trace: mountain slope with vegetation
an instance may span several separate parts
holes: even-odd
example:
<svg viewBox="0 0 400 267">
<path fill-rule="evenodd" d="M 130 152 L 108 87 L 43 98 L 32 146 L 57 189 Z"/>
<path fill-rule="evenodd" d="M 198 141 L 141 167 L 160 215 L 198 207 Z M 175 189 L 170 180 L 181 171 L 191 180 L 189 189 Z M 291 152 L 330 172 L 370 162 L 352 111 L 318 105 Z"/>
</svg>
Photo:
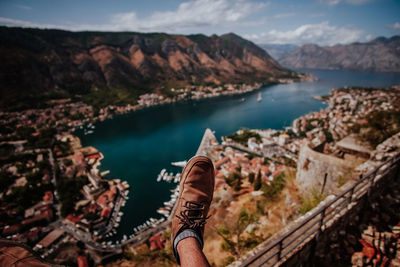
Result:
<svg viewBox="0 0 400 267">
<path fill-rule="evenodd" d="M 34 101 L 57 97 L 68 97 L 80 95 L 113 93 L 116 97 L 128 99 L 133 102 L 143 93 L 156 92 L 168 95 L 170 88 L 191 85 L 204 85 L 208 84 L 268 82 L 281 78 L 296 78 L 298 74 L 283 68 L 262 49 L 250 42 L 232 33 L 219 36 L 191 35 L 172 35 L 160 33 L 110 32 L 72 32 L 57 30 L 44 30 L 0 27 L 0 106 L 21 101 Z"/>
</svg>

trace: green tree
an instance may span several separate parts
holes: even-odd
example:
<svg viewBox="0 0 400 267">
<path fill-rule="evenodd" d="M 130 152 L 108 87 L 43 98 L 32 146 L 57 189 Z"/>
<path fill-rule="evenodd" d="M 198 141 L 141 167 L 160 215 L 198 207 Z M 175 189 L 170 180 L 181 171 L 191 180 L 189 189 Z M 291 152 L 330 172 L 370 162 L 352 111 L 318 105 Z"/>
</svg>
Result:
<svg viewBox="0 0 400 267">
<path fill-rule="evenodd" d="M 256 179 L 253 185 L 254 186 L 254 190 L 256 191 L 260 190 L 262 184 L 261 177 L 261 172 L 260 169 L 257 175 Z"/>
<path fill-rule="evenodd" d="M 241 173 L 242 167 L 239 165 L 240 166 L 236 167 L 236 171 L 239 173 Z"/>
<path fill-rule="evenodd" d="M 11 174 L 3 170 L 1 171 L 0 172 L 0 181 L 1 187 L 0 192 L 4 192 L 7 191 L 8 187 L 12 184 L 14 183 L 16 177 L 15 177 Z"/>
<path fill-rule="evenodd" d="M 393 110 L 391 111 L 379 111 L 371 112 L 367 117 L 368 123 L 362 127 L 367 128 L 361 135 L 361 138 L 365 141 L 369 142 L 373 147 L 375 147 L 394 134 L 400 131 L 400 111 Z"/>
<path fill-rule="evenodd" d="M 77 201 L 79 201 L 82 197 L 81 189 L 84 185 L 88 183 L 88 178 L 85 176 L 81 176 L 69 179 L 61 177 L 57 182 L 57 190 L 60 194 L 61 208 L 61 216 L 64 217 L 70 213 L 74 212 L 74 208 Z"/>
<path fill-rule="evenodd" d="M 234 141 L 239 143 L 245 146 L 247 146 L 248 139 L 253 137 L 257 139 L 256 140 L 259 144 L 261 141 L 261 137 L 259 134 L 248 129 L 242 129 L 242 132 L 240 133 L 241 134 L 235 133 L 227 137 L 230 138 Z"/>
<path fill-rule="evenodd" d="M 282 172 L 280 173 L 279 173 L 269 185 L 262 183 L 261 189 L 264 193 L 264 196 L 269 199 L 273 200 L 274 199 L 278 196 L 285 186 L 286 182 L 284 173 Z"/>
<path fill-rule="evenodd" d="M 235 171 L 235 172 L 229 174 L 229 176 L 225 178 L 226 183 L 230 186 L 236 191 L 239 191 L 241 188 L 242 181 L 242 177 L 241 174 Z"/>
<path fill-rule="evenodd" d="M 251 172 L 248 177 L 250 183 L 253 183 L 254 181 L 255 176 L 254 172 Z"/>
<path fill-rule="evenodd" d="M 333 137 L 330 131 L 328 130 L 330 129 L 324 128 L 323 127 L 323 131 L 325 135 L 326 139 L 327 142 L 329 143 L 333 141 Z"/>
<path fill-rule="evenodd" d="M 232 229 L 228 229 L 225 225 L 217 228 L 217 233 L 223 238 L 223 242 L 221 246 L 223 250 L 228 251 L 237 258 L 241 256 L 242 252 L 247 251 L 253 248 L 263 240 L 263 238 L 254 234 L 254 232 L 250 233 L 247 235 L 244 234 L 245 230 L 249 224 L 253 223 L 258 220 L 257 216 L 253 214 L 249 214 L 246 210 L 242 210 L 238 216 L 236 221 Z"/>
</svg>

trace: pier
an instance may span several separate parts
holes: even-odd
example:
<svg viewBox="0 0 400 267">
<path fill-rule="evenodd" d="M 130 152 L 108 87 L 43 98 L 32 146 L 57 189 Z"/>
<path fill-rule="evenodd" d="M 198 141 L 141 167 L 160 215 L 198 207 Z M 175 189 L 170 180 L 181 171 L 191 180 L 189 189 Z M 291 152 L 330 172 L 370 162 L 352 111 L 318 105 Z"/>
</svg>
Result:
<svg viewBox="0 0 400 267">
<path fill-rule="evenodd" d="M 207 127 L 204 134 L 199 147 L 195 155 L 197 156 L 200 155 L 205 156 L 207 155 L 207 151 L 209 151 L 213 143 L 216 143 L 216 138 L 213 132 L 208 128 Z"/>
</svg>

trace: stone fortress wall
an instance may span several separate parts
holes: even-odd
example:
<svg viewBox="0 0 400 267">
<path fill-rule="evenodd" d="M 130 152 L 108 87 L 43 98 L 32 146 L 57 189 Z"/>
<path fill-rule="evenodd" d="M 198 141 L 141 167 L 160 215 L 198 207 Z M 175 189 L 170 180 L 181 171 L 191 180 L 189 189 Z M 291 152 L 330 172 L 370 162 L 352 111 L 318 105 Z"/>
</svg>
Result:
<svg viewBox="0 0 400 267">
<path fill-rule="evenodd" d="M 318 190 L 318 192 L 332 192 L 337 191 L 345 177 L 351 176 L 352 169 L 353 167 L 351 163 L 343 159 L 342 159 L 315 151 L 309 147 L 307 143 L 304 143 L 300 150 L 297 170 L 296 181 L 303 192 L 310 192 L 313 190 Z"/>
</svg>

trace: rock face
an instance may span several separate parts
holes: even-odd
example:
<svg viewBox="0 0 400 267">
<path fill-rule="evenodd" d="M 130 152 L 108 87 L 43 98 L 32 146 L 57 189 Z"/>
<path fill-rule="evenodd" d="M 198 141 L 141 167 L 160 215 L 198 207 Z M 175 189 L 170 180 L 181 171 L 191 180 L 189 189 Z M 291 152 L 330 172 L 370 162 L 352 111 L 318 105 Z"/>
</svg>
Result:
<svg viewBox="0 0 400 267">
<path fill-rule="evenodd" d="M 364 43 L 355 43 L 347 45 L 340 45 L 321 47 L 314 44 L 306 44 L 280 59 L 279 62 L 284 66 L 295 68 L 326 69 L 343 69 L 367 71 L 386 72 L 400 72 L 400 36 L 394 36 L 389 38 L 380 37 L 370 42 Z"/>
<path fill-rule="evenodd" d="M 262 49 L 252 43 L 232 33 L 219 36 L 191 35 L 170 35 L 162 33 L 106 32 L 72 32 L 56 30 L 44 30 L 0 27 L 0 87 L 1 103 L 12 97 L 19 97 L 29 94 L 39 94 L 51 92 L 66 92 L 70 94 L 84 94 L 95 88 L 126 88 L 137 95 L 160 88 L 193 84 L 236 82 L 263 82 L 282 77 L 291 77 L 297 74 L 283 68 Z"/>
</svg>

